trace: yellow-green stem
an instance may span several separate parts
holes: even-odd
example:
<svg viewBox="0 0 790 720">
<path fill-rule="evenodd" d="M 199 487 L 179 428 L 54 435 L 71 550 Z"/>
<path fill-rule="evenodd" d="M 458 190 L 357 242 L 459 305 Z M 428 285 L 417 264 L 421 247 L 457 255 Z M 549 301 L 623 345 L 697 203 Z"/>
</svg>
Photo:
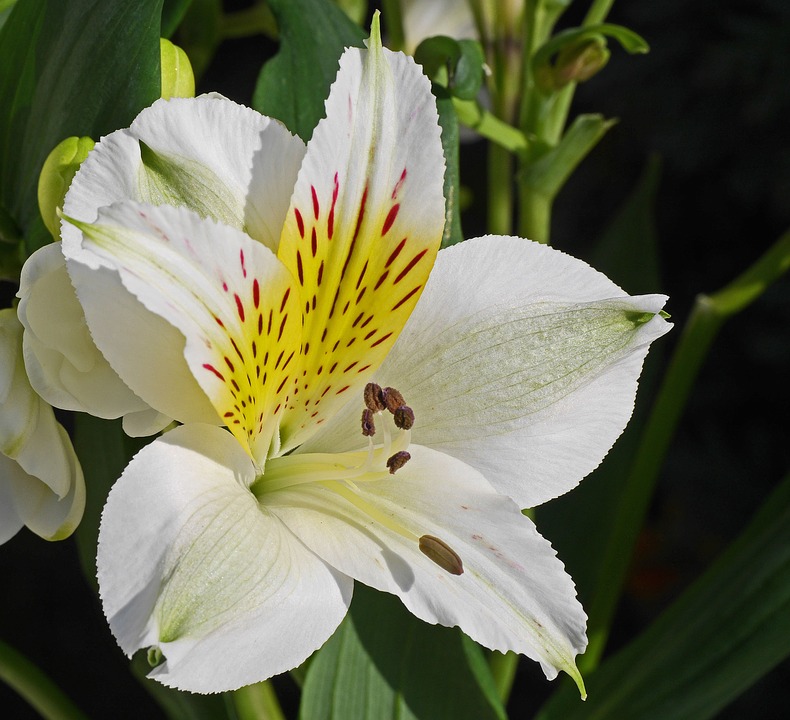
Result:
<svg viewBox="0 0 790 720">
<path fill-rule="evenodd" d="M 273 687 L 270 681 L 265 681 L 238 689 L 232 693 L 234 707 L 239 720 L 286 720 Z"/>
<path fill-rule="evenodd" d="M 513 193 L 512 174 L 513 160 L 509 152 L 497 144 L 489 142 L 488 157 L 488 232 L 501 235 L 508 235 L 512 233 L 513 204 Z"/>
<path fill-rule="evenodd" d="M 544 244 L 549 244 L 550 240 L 551 220 L 551 214 L 553 202 L 553 198 L 543 193 L 538 192 L 522 183 L 519 188 L 519 235 Z"/>
</svg>

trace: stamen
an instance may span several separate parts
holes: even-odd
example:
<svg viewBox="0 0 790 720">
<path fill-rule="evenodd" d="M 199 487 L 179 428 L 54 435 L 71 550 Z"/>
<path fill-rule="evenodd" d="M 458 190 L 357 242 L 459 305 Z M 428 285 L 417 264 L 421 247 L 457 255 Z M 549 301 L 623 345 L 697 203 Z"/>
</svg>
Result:
<svg viewBox="0 0 790 720">
<path fill-rule="evenodd" d="M 384 404 L 389 411 L 393 414 L 399 407 L 407 405 L 406 404 L 405 400 L 400 392 L 394 388 L 390 387 L 382 389 L 383 400 Z"/>
<path fill-rule="evenodd" d="M 434 536 L 428 535 L 424 535 L 419 538 L 419 547 L 420 551 L 436 564 L 449 573 L 455 575 L 460 575 L 464 572 L 462 560 L 454 550 L 442 540 Z"/>
<path fill-rule="evenodd" d="M 401 405 L 393 412 L 395 426 L 399 428 L 399 429 L 410 430 L 413 426 L 415 418 L 413 410 L 409 407 L 405 405 Z"/>
<path fill-rule="evenodd" d="M 407 451 L 399 451 L 387 459 L 386 465 L 389 470 L 390 474 L 395 474 L 395 472 L 401 468 L 410 460 L 411 456 Z"/>
<path fill-rule="evenodd" d="M 383 392 L 380 386 L 374 383 L 368 383 L 364 389 L 364 401 L 367 408 L 372 412 L 382 412 L 386 407 L 383 396 Z"/>
<path fill-rule="evenodd" d="M 367 408 L 363 409 L 361 420 L 362 435 L 366 437 L 370 437 L 374 436 L 376 431 L 372 409 Z"/>
</svg>

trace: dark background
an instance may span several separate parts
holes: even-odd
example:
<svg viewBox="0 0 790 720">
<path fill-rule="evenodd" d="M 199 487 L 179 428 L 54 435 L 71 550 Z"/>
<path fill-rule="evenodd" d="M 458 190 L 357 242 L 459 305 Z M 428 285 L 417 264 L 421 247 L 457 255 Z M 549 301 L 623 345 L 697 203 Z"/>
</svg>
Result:
<svg viewBox="0 0 790 720">
<path fill-rule="evenodd" d="M 600 235 L 638 181 L 651 157 L 660 158 L 661 173 L 654 213 L 660 260 L 661 290 L 671 296 L 667 309 L 680 329 L 698 292 L 715 292 L 745 269 L 790 225 L 790 90 L 790 3 L 783 0 L 632 0 L 616 4 L 608 19 L 634 29 L 652 45 L 649 55 L 632 57 L 614 46 L 608 68 L 578 90 L 573 112 L 598 112 L 620 120 L 575 174 L 555 204 L 553 245 L 584 258 L 592 257 Z M 711 350 L 661 473 L 658 489 L 615 625 L 612 650 L 630 640 L 735 538 L 756 508 L 790 467 L 787 370 L 790 366 L 790 281 L 785 277 L 749 309 L 726 324 Z M 49 545 L 24 530 L 0 550 L 0 637 L 36 661 L 93 718 L 160 718 L 162 713 L 126 670 L 126 662 L 102 620 L 99 604 L 80 572 L 73 540 Z M 197 90 L 215 90 L 249 105 L 258 68 L 274 47 L 260 38 L 225 41 Z M 721 714 L 725 718 L 785 718 L 790 664 L 786 661 Z M 472 192 L 473 204 L 462 217 L 467 237 L 484 232 L 484 142 L 463 147 L 462 181 Z M 536 664 L 521 663 L 511 706 L 514 718 L 526 717 L 552 691 Z M 4 686 L 0 686 L 0 715 L 12 719 L 36 716 Z M 671 353 L 678 331 L 662 340 L 657 362 Z M 656 289 L 625 286 L 630 293 Z M 287 704 L 289 681 L 282 686 Z"/>
</svg>

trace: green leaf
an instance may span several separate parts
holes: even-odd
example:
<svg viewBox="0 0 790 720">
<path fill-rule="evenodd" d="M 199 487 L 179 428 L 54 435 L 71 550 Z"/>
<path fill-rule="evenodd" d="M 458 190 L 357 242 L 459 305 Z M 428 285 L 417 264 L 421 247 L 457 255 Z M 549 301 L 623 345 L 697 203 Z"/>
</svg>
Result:
<svg viewBox="0 0 790 720">
<path fill-rule="evenodd" d="M 197 81 L 201 77 L 211 62 L 222 39 L 221 28 L 223 17 L 221 0 L 193 0 L 178 28 L 176 42 L 186 53 L 192 66 L 194 75 Z"/>
<path fill-rule="evenodd" d="M 165 0 L 162 11 L 161 30 L 161 37 L 170 38 L 183 19 L 190 7 L 192 0 Z"/>
<path fill-rule="evenodd" d="M 588 114 L 578 116 L 556 147 L 540 147 L 537 143 L 530 148 L 527 163 L 518 177 L 518 182 L 549 198 L 554 198 L 578 165 L 595 146 L 616 121 L 608 120 L 597 114 Z"/>
<path fill-rule="evenodd" d="M 424 71 L 431 79 L 447 88 L 453 95 L 461 100 L 475 100 L 483 83 L 485 56 L 479 43 L 473 40 L 458 40 L 445 36 L 435 36 L 422 41 L 414 52 L 415 61 L 423 67 Z"/>
<path fill-rule="evenodd" d="M 121 421 L 110 421 L 79 413 L 74 417 L 74 445 L 84 473 L 86 485 L 86 505 L 83 518 L 75 534 L 81 563 L 84 575 L 93 588 L 97 590 L 96 571 L 96 555 L 99 525 L 102 511 L 111 487 L 120 476 L 130 456 L 125 447 Z"/>
<path fill-rule="evenodd" d="M 48 237 L 38 214 L 36 193 L 39 172 L 48 153 L 63 139 L 70 136 L 88 136 L 96 138 L 129 124 L 138 111 L 158 98 L 160 84 L 159 35 L 162 0 L 68 0 L 19 0 L 0 31 L 0 152 L 0 202 L 26 234 L 35 222 L 44 238 Z"/>
<path fill-rule="evenodd" d="M 365 33 L 335 4 L 318 0 L 269 0 L 269 4 L 277 20 L 280 31 L 281 44 L 277 55 L 264 65 L 258 78 L 252 101 L 253 107 L 263 113 L 281 120 L 289 129 L 307 142 L 315 126 L 324 115 L 324 102 L 338 71 L 338 60 L 346 46 L 362 47 Z"/>
<path fill-rule="evenodd" d="M 703 720 L 710 718 L 790 654 L 790 479 L 788 475 L 759 511 L 748 527 L 709 570 L 642 635 L 587 678 L 588 701 L 582 706 L 569 686 L 558 692 L 539 713 L 539 720 L 570 720 L 636 718 L 643 720 Z"/>
<path fill-rule="evenodd" d="M 653 157 L 647 163 L 634 189 L 609 224 L 589 260 L 590 264 L 604 273 L 627 291 L 634 293 L 660 292 L 661 288 L 658 252 L 658 240 L 654 214 L 656 197 L 661 176 L 661 163 L 659 157 Z"/>
<path fill-rule="evenodd" d="M 350 614 L 333 636 L 314 657 L 308 670 L 302 697 L 300 720 L 444 720 L 473 720 L 504 719 L 505 715 L 480 648 L 458 630 L 424 624 L 412 616 L 394 596 L 376 592 L 357 582 Z"/>
<path fill-rule="evenodd" d="M 464 239 L 461 226 L 460 211 L 459 133 L 459 124 L 452 98 L 445 89 L 434 85 L 433 90 L 437 98 L 437 107 L 441 129 L 441 140 L 446 163 L 444 181 L 445 213 L 445 223 L 442 240 L 442 248 L 460 242 Z"/>
</svg>

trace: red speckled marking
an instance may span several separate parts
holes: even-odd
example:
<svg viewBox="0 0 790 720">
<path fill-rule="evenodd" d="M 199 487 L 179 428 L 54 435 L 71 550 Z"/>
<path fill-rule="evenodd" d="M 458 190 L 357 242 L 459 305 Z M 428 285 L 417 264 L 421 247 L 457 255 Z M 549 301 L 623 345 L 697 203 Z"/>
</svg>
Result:
<svg viewBox="0 0 790 720">
<path fill-rule="evenodd" d="M 393 305 L 392 311 L 395 311 L 397 309 L 416 293 L 419 291 L 422 286 L 419 285 L 413 289 L 408 293 L 394 306 Z"/>
<path fill-rule="evenodd" d="M 216 369 L 213 365 L 204 362 L 203 367 L 204 368 L 212 373 L 222 381 L 225 382 L 225 378 L 223 374 Z"/>
<path fill-rule="evenodd" d="M 304 238 L 304 222 L 302 216 L 300 212 L 297 208 L 294 208 L 294 213 L 297 225 L 298 230 L 301 237 Z"/>
<path fill-rule="evenodd" d="M 382 228 L 381 232 L 381 236 L 384 237 L 391 228 L 397 216 L 398 212 L 400 208 L 400 204 L 395 204 L 389 211 Z"/>
<path fill-rule="evenodd" d="M 259 283 L 256 277 L 253 282 L 253 303 L 255 308 L 258 309 L 260 302 L 260 288 Z"/>
<path fill-rule="evenodd" d="M 392 192 L 391 199 L 395 200 L 407 176 L 407 171 L 405 167 L 401 174 L 399 179 L 396 183 Z"/>
<path fill-rule="evenodd" d="M 245 313 L 243 304 L 239 295 L 234 293 L 234 297 L 236 304 L 238 314 L 242 322 L 245 320 Z"/>
<path fill-rule="evenodd" d="M 311 189 L 312 201 L 314 216 L 316 220 L 319 218 L 319 213 L 320 209 L 319 202 L 317 194 L 315 187 L 311 185 Z"/>
<path fill-rule="evenodd" d="M 416 265 L 425 255 L 427 253 L 427 249 L 424 249 L 414 257 L 395 279 L 393 285 L 399 283 Z"/>
<path fill-rule="evenodd" d="M 392 263 L 398 256 L 407 242 L 407 238 L 403 238 L 393 251 L 385 264 L 385 269 L 389 267 Z"/>
</svg>

